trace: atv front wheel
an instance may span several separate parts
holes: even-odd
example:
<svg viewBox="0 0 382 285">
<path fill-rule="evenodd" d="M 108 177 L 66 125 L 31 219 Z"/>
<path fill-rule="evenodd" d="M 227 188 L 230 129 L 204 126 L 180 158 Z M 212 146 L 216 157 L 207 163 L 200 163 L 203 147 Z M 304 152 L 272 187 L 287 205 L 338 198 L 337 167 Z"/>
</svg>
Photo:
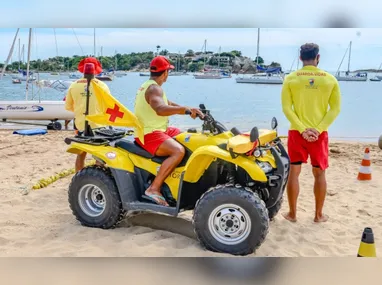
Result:
<svg viewBox="0 0 382 285">
<path fill-rule="evenodd" d="M 242 187 L 237 187 L 230 185 L 219 185 L 207 191 L 199 200 L 194 210 L 193 221 L 195 232 L 199 240 L 204 247 L 211 251 L 227 253 L 235 255 L 246 255 L 254 252 L 263 242 L 268 232 L 269 222 L 268 212 L 265 203 L 261 200 L 257 194 Z"/>
<path fill-rule="evenodd" d="M 271 222 L 278 213 L 281 208 L 283 202 L 283 198 L 281 198 L 275 205 L 269 208 L 268 207 L 269 220 L 270 218 Z"/>
<path fill-rule="evenodd" d="M 91 166 L 83 169 L 74 176 L 69 187 L 68 196 L 69 204 L 72 211 L 77 220 L 84 226 L 101 228 L 105 229 L 114 228 L 123 218 L 125 213 L 122 208 L 120 197 L 114 180 L 107 170 L 98 166 Z"/>
</svg>

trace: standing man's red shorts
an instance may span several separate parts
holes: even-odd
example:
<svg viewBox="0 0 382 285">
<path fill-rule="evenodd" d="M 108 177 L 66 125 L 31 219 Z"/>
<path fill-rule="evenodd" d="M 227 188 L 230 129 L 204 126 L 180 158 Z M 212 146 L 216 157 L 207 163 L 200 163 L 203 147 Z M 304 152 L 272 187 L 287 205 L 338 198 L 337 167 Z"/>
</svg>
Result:
<svg viewBox="0 0 382 285">
<path fill-rule="evenodd" d="M 313 142 L 309 142 L 303 138 L 303 137 L 298 131 L 294 130 L 289 130 L 288 135 L 288 153 L 292 164 L 298 164 L 307 163 L 308 155 L 310 158 L 312 166 L 324 170 L 329 167 L 328 158 L 329 149 L 328 144 L 328 133 L 325 131 L 320 134 L 317 141 Z"/>
<path fill-rule="evenodd" d="M 168 139 L 172 138 L 181 133 L 181 132 L 178 128 L 172 127 L 168 127 L 166 131 L 165 132 L 159 131 L 155 131 L 151 133 L 146 134 L 144 137 L 144 144 L 138 139 L 140 138 L 135 138 L 136 142 L 143 148 L 147 151 L 154 156 L 155 156 L 157 150 L 162 143 Z"/>
</svg>

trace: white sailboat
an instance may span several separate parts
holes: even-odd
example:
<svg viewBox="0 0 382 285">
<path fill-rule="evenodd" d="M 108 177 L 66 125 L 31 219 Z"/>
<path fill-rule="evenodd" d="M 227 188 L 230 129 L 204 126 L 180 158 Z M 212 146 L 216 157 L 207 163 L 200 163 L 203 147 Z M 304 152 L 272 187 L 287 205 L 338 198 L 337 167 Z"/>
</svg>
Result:
<svg viewBox="0 0 382 285">
<path fill-rule="evenodd" d="M 171 76 L 181 76 L 187 74 L 184 72 L 179 71 L 181 66 L 180 60 L 179 56 L 180 58 L 180 51 L 178 51 L 176 62 L 176 67 L 175 71 L 170 71 L 168 75 Z"/>
<path fill-rule="evenodd" d="M 59 101 L 48 101 L 34 100 L 28 100 L 29 82 L 29 75 L 31 46 L 32 28 L 29 28 L 28 58 L 27 62 L 26 81 L 26 89 L 25 100 L 21 101 L 0 101 L 0 119 L 4 122 L 11 120 L 20 120 L 43 121 L 47 120 L 53 122 L 49 125 L 58 130 L 62 127 L 58 120 L 71 120 L 74 118 L 74 114 L 64 109 L 65 102 L 61 100 Z M 8 63 L 8 59 L 3 68 L 1 76 L 2 77 Z M 14 42 L 9 53 L 11 54 L 13 50 Z M 15 38 L 17 37 L 18 29 Z"/>
<path fill-rule="evenodd" d="M 258 73 L 250 77 L 237 77 L 236 80 L 237 83 L 242 83 L 261 84 L 282 84 L 283 82 L 283 78 L 281 74 L 279 73 L 273 74 L 273 72 L 266 72 L 264 73 Z M 257 50 L 257 58 L 256 64 L 259 69 L 259 65 L 258 61 L 259 57 L 260 35 L 260 28 L 258 28 Z"/>
<path fill-rule="evenodd" d="M 69 76 L 70 79 L 78 79 L 82 78 L 82 74 L 73 72 L 74 73 L 70 73 Z"/>
<path fill-rule="evenodd" d="M 374 76 L 375 77 L 369 79 L 370 81 L 374 81 L 378 82 L 382 81 L 382 77 L 381 75 L 378 75 Z M 382 63 L 381 63 L 377 71 L 378 74 L 381 70 L 382 64 Z"/>
<path fill-rule="evenodd" d="M 350 81 L 363 82 L 367 81 L 367 73 L 362 73 L 360 72 L 354 75 L 351 75 L 350 73 L 351 53 L 352 42 L 351 40 L 348 48 L 345 53 L 343 58 L 338 68 L 337 72 L 335 76 L 336 77 L 338 81 Z M 349 50 L 348 64 L 348 68 L 344 75 L 341 75 L 340 69 L 343 61 L 345 57 L 348 50 Z"/>
<path fill-rule="evenodd" d="M 18 83 L 21 81 L 25 81 L 27 80 L 27 76 L 25 72 L 20 69 L 20 62 L 21 58 L 20 49 L 20 38 L 19 40 L 19 65 L 18 74 L 11 77 L 14 81 L 12 82 L 17 83 Z M 5 63 L 3 67 L 0 79 L 2 79 L 5 74 L 6 67 L 8 64 L 12 56 L 14 51 L 14 47 L 19 30 L 19 28 L 18 28 L 15 36 L 9 53 Z M 29 81 L 33 81 L 37 79 L 30 74 L 29 75 Z"/>
<path fill-rule="evenodd" d="M 255 75 L 251 77 L 247 78 L 243 77 L 239 78 L 236 78 L 236 82 L 239 83 L 243 83 L 262 84 L 282 84 L 283 82 L 283 78 L 280 76 L 268 75 L 264 74 L 266 75 Z"/>
<path fill-rule="evenodd" d="M 204 43 L 204 57 L 203 55 L 204 61 L 204 65 L 203 69 L 204 69 L 203 73 L 195 74 L 194 77 L 196 79 L 222 79 L 222 77 L 220 74 L 220 72 L 212 71 L 205 71 L 206 59 L 206 52 L 207 40 L 205 40 Z"/>
<path fill-rule="evenodd" d="M 117 71 L 117 64 L 118 66 L 117 57 L 117 51 L 115 51 L 114 60 L 114 66 L 113 75 L 116 77 L 122 77 L 126 75 L 122 73 Z"/>
</svg>

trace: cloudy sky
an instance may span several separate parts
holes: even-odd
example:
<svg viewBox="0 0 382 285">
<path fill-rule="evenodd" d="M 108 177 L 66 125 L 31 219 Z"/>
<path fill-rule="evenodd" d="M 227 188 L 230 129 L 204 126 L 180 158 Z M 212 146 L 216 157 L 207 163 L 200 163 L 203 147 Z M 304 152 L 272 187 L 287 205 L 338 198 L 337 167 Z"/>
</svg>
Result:
<svg viewBox="0 0 382 285">
<path fill-rule="evenodd" d="M 314 42 L 320 45 L 321 51 L 321 67 L 328 70 L 337 70 L 349 44 L 352 40 L 352 54 L 351 69 L 366 68 L 378 68 L 382 61 L 382 29 L 341 29 L 321 28 L 311 29 L 263 28 L 260 31 L 260 54 L 268 64 L 272 61 L 280 62 L 285 69 L 289 69 L 297 57 L 298 47 L 305 42 Z M 200 28 L 159 28 L 155 29 L 145 28 L 96 28 L 96 37 L 97 55 L 100 51 L 102 45 L 103 55 L 112 55 L 116 51 L 120 53 L 125 53 L 145 51 L 155 51 L 156 44 L 172 52 L 184 52 L 188 49 L 201 51 L 205 38 L 207 41 L 207 50 L 216 51 L 221 47 L 222 51 L 241 50 L 244 55 L 255 58 L 257 48 L 257 28 L 210 28 L 206 29 Z M 56 55 L 56 46 L 54 32 L 56 32 L 58 54 L 62 56 L 80 55 L 93 53 L 93 28 L 36 28 L 33 33 L 31 59 L 52 57 Z M 0 61 L 5 61 L 8 54 L 17 28 L 0 28 Z M 19 32 L 20 43 L 27 46 L 28 41 L 28 28 L 22 28 Z M 13 60 L 17 61 L 18 40 L 16 42 Z M 347 62 L 347 55 L 341 68 L 346 70 Z"/>
</svg>

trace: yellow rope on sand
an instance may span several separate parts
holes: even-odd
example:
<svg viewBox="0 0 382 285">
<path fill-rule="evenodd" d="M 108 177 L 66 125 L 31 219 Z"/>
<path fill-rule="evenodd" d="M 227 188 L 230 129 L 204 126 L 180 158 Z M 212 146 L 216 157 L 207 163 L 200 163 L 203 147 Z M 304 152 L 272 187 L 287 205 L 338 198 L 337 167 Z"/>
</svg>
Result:
<svg viewBox="0 0 382 285">
<path fill-rule="evenodd" d="M 53 175 L 47 178 L 41 179 L 34 185 L 32 187 L 33 190 L 35 190 L 43 188 L 48 186 L 48 185 L 53 183 L 59 179 L 70 175 L 75 173 L 75 169 L 73 168 L 65 170 L 64 170 L 55 175 Z M 86 163 L 85 166 L 90 166 L 95 164 L 95 160 L 93 160 L 91 161 Z"/>
</svg>

